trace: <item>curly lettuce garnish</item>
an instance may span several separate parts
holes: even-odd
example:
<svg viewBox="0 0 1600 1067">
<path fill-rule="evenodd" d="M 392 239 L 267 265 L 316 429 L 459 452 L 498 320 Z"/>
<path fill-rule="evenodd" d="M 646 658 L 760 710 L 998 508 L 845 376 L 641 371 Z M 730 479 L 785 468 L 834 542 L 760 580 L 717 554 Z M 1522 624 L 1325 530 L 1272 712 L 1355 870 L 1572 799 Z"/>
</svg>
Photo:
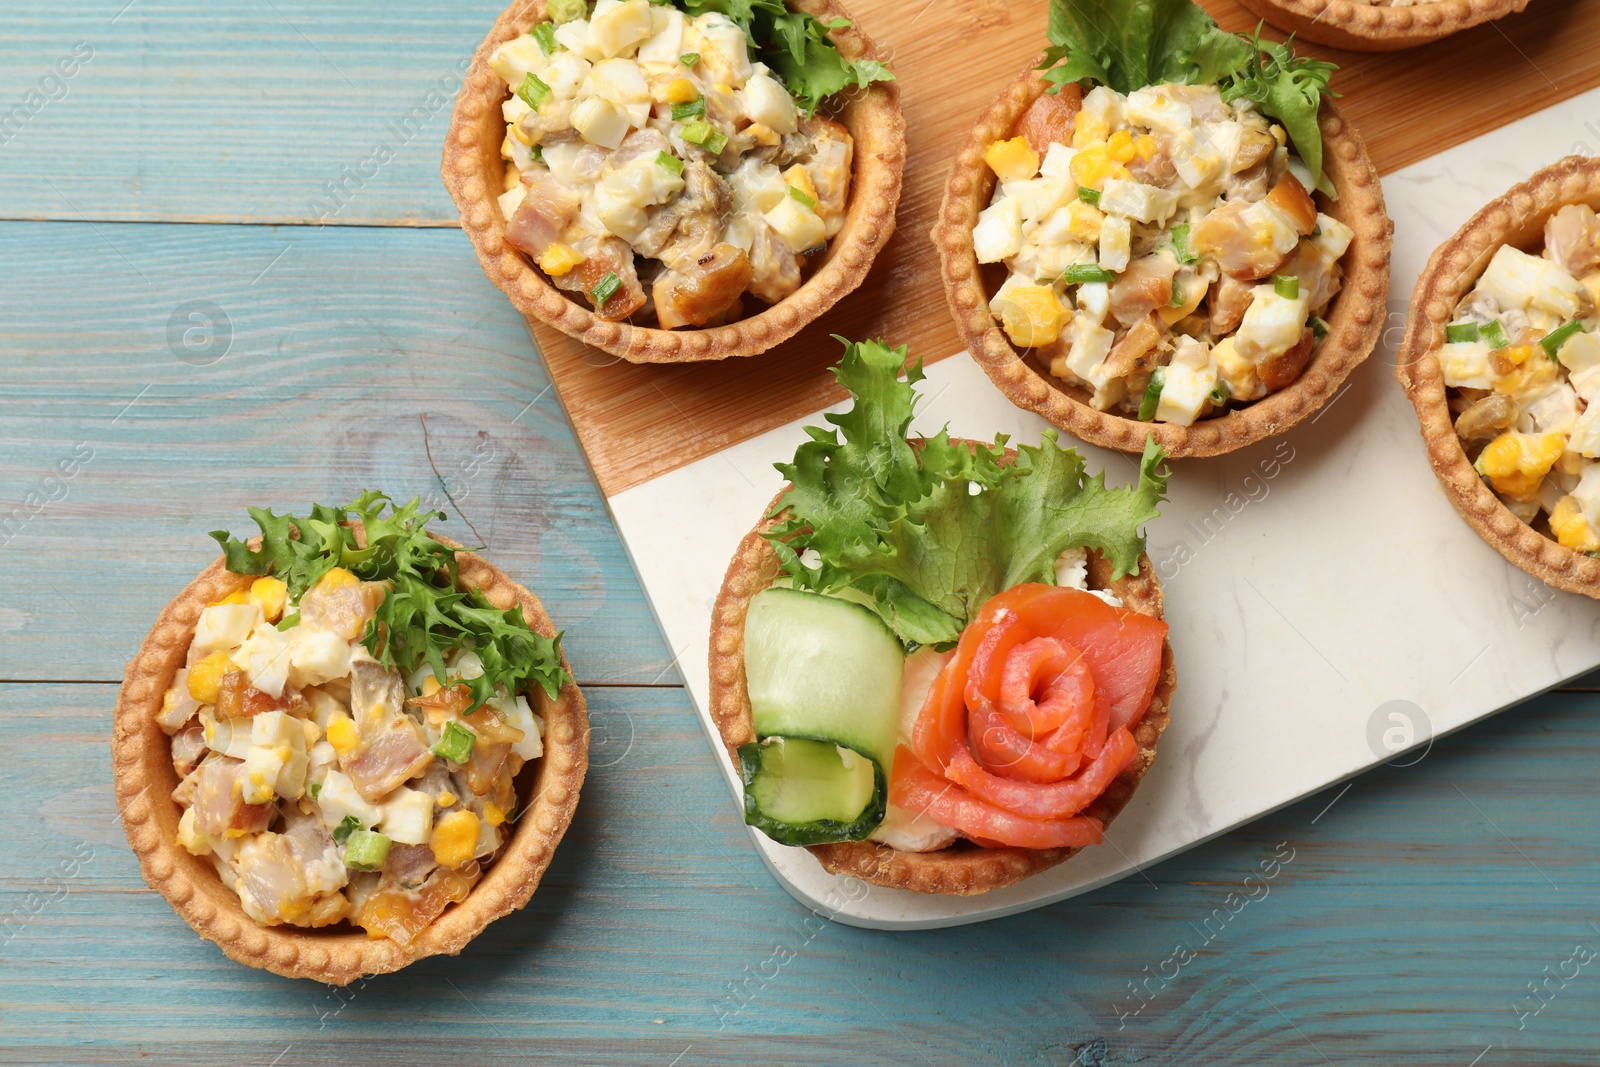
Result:
<svg viewBox="0 0 1600 1067">
<path fill-rule="evenodd" d="M 1090 81 L 1126 94 L 1152 84 L 1217 84 L 1225 102 L 1241 98 L 1253 101 L 1264 114 L 1280 120 L 1320 191 L 1334 195 L 1322 169 L 1323 151 L 1318 116 L 1322 95 L 1338 96 L 1329 90 L 1329 80 L 1337 65 L 1292 54 L 1292 39 L 1282 44 L 1261 41 L 1259 24 L 1254 34 L 1234 34 L 1221 30 L 1206 12 L 1190 0 L 1051 0 L 1047 35 L 1051 43 L 1039 67 L 1054 92 L 1067 83 Z"/>
<path fill-rule="evenodd" d="M 262 531 L 259 549 L 220 530 L 209 534 L 223 547 L 225 567 L 233 574 L 273 575 L 285 582 L 295 601 L 335 566 L 349 570 L 363 580 L 384 582 L 389 588 L 362 638 L 367 651 L 386 666 L 408 674 L 426 662 L 441 683 L 446 682 L 446 657 L 455 650 L 474 650 L 484 667 L 481 677 L 462 681 L 472 690 L 473 710 L 492 697 L 498 685 L 516 695 L 532 680 L 553 700 L 570 678 L 561 663 L 560 635 L 550 639 L 530 629 L 519 606 L 501 612 L 478 589 L 459 590 L 456 551 L 428 536 L 424 525 L 442 512 L 419 512 L 419 499 L 397 507 L 382 493 L 369 490 L 343 509 L 313 503 L 309 517 L 274 514 L 270 509 L 247 509 Z M 366 546 L 358 545 L 351 520 L 362 522 Z"/>
<path fill-rule="evenodd" d="M 837 19 L 824 23 L 806 12 L 789 9 L 782 0 L 673 0 L 674 4 L 692 16 L 714 11 L 725 15 L 745 32 L 752 57 L 771 68 L 806 112 L 814 112 L 825 99 L 851 86 L 865 88 L 875 82 L 894 80 L 886 65 L 870 59 L 847 61 L 827 35 L 827 31 L 851 25 L 847 20 Z"/>
<path fill-rule="evenodd" d="M 1088 477 L 1080 454 L 1057 446 L 1054 431 L 1047 431 L 1041 447 L 1019 446 L 1014 462 L 1004 463 L 1006 436 L 988 445 L 952 441 L 945 430 L 915 446 L 906 437 L 923 373 L 919 362 L 906 369 L 907 349 L 871 341 L 849 344 L 834 375 L 855 399 L 851 410 L 824 417 L 838 429 L 806 428 L 811 440 L 798 448 L 792 462 L 776 467 L 792 483 L 770 515 L 789 514 L 767 534 L 785 573 L 797 586 L 827 593 L 852 588 L 867 598 L 904 643 L 942 645 L 956 640 L 972 614 L 995 594 L 1024 582 L 1054 583 L 1054 561 L 1066 548 L 1083 547 L 1104 553 L 1118 577 L 1136 572 L 1145 541 L 1138 528 L 1157 516 L 1167 477 L 1160 448 L 1147 442 L 1136 484 L 1109 491 L 1101 474 Z"/>
</svg>

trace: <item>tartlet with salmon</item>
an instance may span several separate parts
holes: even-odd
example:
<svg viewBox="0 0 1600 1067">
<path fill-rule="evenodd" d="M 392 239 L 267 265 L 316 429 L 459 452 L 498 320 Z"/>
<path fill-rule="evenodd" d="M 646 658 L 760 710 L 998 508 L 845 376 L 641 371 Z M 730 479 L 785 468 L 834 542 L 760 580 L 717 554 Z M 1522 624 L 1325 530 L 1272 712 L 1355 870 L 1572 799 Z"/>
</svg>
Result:
<svg viewBox="0 0 1600 1067">
<path fill-rule="evenodd" d="M 750 0 L 733 6 L 708 0 L 520 0 L 503 14 L 474 57 L 447 136 L 442 173 L 484 269 L 521 313 L 634 363 L 714 360 L 763 352 L 795 333 L 860 284 L 893 229 L 905 157 L 904 127 L 890 70 L 835 1 Z"/>
<path fill-rule="evenodd" d="M 427 955 L 457 953 L 489 923 L 527 903 L 571 819 L 587 763 L 587 719 L 557 634 L 537 598 L 488 563 L 424 528 L 434 515 L 369 492 L 344 509 L 316 505 L 305 518 L 251 508 L 262 535 L 246 543 L 216 531 L 225 553 L 168 605 L 130 665 L 117 702 L 112 756 L 119 809 L 146 879 L 194 929 L 240 963 L 341 986 L 361 976 L 393 971 Z"/>
<path fill-rule="evenodd" d="M 1158 447 L 1147 449 L 1136 484 L 1110 491 L 1049 433 L 1040 447 L 907 436 L 920 367 L 905 368 L 906 350 L 866 341 L 848 346 L 836 377 L 855 396 L 852 410 L 827 417 L 836 430 L 814 429 L 791 463 L 778 466 L 790 483 L 737 550 L 714 608 L 710 655 L 711 713 L 741 778 L 746 822 L 779 844 L 806 847 L 826 870 L 899 890 L 967 895 L 1007 886 L 1099 843 L 1153 761 L 1176 681 L 1160 592 L 1138 527 L 1156 515 L 1166 480 Z"/>
<path fill-rule="evenodd" d="M 1416 409 L 1430 463 L 1452 504 L 1475 531 L 1512 563 L 1556 588 L 1600 598 L 1600 241 L 1600 159 L 1572 156 L 1539 172 L 1481 210 L 1431 257 L 1414 293 L 1396 373 Z"/>
<path fill-rule="evenodd" d="M 1080 4 L 1056 0 L 1051 5 L 1050 47 L 1038 69 L 1020 76 L 982 116 L 952 169 L 934 240 L 940 251 L 947 300 L 974 357 L 1008 398 L 1086 441 L 1134 452 L 1151 436 L 1173 456 L 1220 454 L 1278 433 L 1321 408 L 1374 347 L 1383 320 L 1391 233 L 1377 176 L 1359 138 L 1327 97 L 1333 65 L 1294 56 L 1288 46 L 1224 32 L 1188 0 L 1160 0 L 1163 31 L 1152 36 L 1147 6 L 1119 0 Z"/>
</svg>

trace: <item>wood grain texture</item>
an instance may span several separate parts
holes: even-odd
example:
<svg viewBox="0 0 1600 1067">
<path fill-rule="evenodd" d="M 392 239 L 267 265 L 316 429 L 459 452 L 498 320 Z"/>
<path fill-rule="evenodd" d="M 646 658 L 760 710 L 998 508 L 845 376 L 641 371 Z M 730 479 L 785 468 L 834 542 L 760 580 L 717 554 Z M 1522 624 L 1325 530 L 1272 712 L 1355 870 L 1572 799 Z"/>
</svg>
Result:
<svg viewBox="0 0 1600 1067">
<path fill-rule="evenodd" d="M 937 260 L 929 239 L 950 162 L 985 103 L 1035 60 L 1044 43 L 1045 3 L 854 0 L 849 5 L 862 28 L 888 51 L 901 84 L 910 151 L 895 238 L 881 256 L 868 283 L 799 336 L 760 356 L 719 363 L 670 367 L 632 366 L 539 324 L 529 323 L 607 496 L 843 399 L 828 370 L 840 353 L 830 335 L 886 338 L 933 362 L 963 349 L 938 283 Z M 1542 2 L 1529 12 L 1417 51 L 1374 56 L 1307 47 L 1340 63 L 1341 108 L 1366 139 L 1380 173 L 1387 173 L 1600 83 L 1600 6 Z M 1231 30 L 1251 29 L 1257 21 L 1232 0 L 1205 5 Z M 1404 221 L 1397 220 L 1397 240 L 1404 240 Z"/>
<path fill-rule="evenodd" d="M 584 463 L 516 316 L 482 276 L 462 233 L 448 230 L 0 223 L 6 295 L 0 311 L 0 556 L 7 566 L 0 613 L 0 679 L 116 680 L 161 607 L 218 554 L 207 530 L 251 531 L 247 505 L 303 508 L 312 501 L 344 503 L 371 486 L 403 500 L 418 494 L 449 514 L 439 530 L 469 544 L 487 544 L 489 558 L 538 593 L 561 628 L 579 681 L 651 684 L 674 680 L 673 668 Z"/>
<path fill-rule="evenodd" d="M 0 803 L 0 1064 L 233 1064 L 464 1063 L 897 1065 L 1208 1063 L 1461 1065 L 1493 1046 L 1480 1063 L 1559 1066 L 1588 1061 L 1600 988 L 1591 963 L 1519 1027 L 1515 1004 L 1536 1005 L 1526 990 L 1583 945 L 1600 946 L 1593 924 L 1599 826 L 1592 772 L 1600 742 L 1593 697 L 1552 695 L 1439 745 L 1416 767 L 1379 769 L 1100 892 L 1026 915 L 947 931 L 889 934 L 822 923 L 773 885 L 750 846 L 682 689 L 590 689 L 597 755 L 573 828 L 528 908 L 501 921 L 459 958 L 436 958 L 341 993 L 237 967 L 196 937 L 141 880 L 116 823 L 106 761 L 110 685 L 0 686 L 0 750 L 31 754 Z M 1144 1011 L 1128 987 L 1148 980 Z M 1169 964 L 1178 945 L 1194 958 Z"/>
</svg>

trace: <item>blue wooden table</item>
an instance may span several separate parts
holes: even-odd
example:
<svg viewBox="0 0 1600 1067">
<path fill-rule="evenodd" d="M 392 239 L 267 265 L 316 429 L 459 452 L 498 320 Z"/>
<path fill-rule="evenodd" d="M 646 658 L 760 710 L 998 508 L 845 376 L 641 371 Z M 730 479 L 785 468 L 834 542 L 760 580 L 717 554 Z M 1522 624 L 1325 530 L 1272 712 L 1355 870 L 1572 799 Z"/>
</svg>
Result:
<svg viewBox="0 0 1600 1067">
<path fill-rule="evenodd" d="M 1377 771 L 1097 893 L 1012 919 L 939 932 L 888 934 L 827 924 L 794 904 L 760 867 L 523 324 L 480 273 L 436 174 L 439 147 L 462 64 L 496 13 L 496 5 L 98 0 L 52 6 L 0 2 L 0 873 L 0 1062 L 54 1064 L 1087 1064 L 1569 1064 L 1594 1061 L 1600 1004 L 1596 699 L 1581 688 L 1549 695 L 1436 745 L 1420 763 Z M 594 720 L 593 761 L 577 819 L 529 907 L 495 925 L 466 951 L 340 991 L 241 968 L 201 941 L 141 879 L 111 803 L 109 717 L 123 666 L 162 604 L 215 555 L 205 530 L 245 527 L 245 505 L 344 501 L 370 485 L 448 506 L 446 531 L 487 544 L 492 558 L 534 588 L 562 627 Z"/>
</svg>

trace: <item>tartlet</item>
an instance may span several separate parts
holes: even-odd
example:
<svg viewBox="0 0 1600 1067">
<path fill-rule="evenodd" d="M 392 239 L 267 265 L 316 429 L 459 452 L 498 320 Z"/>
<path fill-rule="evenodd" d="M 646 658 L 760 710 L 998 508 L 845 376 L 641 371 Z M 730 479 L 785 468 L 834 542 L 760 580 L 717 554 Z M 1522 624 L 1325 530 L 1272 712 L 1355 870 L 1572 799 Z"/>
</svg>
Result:
<svg viewBox="0 0 1600 1067">
<path fill-rule="evenodd" d="M 1221 416 L 1200 419 L 1190 426 L 1142 421 L 1091 407 L 1088 392 L 1047 373 L 1031 349 L 1025 357 L 991 316 L 990 301 L 998 284 L 978 261 L 973 232 L 995 189 L 996 177 L 984 159 L 987 146 L 1012 136 L 1025 112 L 1051 85 L 1042 74 L 1030 70 L 1017 78 L 983 114 L 954 163 L 933 239 L 940 252 L 946 297 L 971 353 L 990 378 L 1011 401 L 1084 440 L 1106 447 L 1136 453 L 1150 435 L 1171 456 L 1210 456 L 1224 453 L 1282 432 L 1321 408 L 1374 347 L 1381 329 L 1387 289 L 1392 226 L 1385 212 L 1379 179 L 1359 135 L 1324 96 L 1319 115 L 1325 174 L 1339 194 L 1337 201 L 1317 194 L 1316 208 L 1354 231 L 1341 263 L 1345 277 L 1325 316 L 1327 332 L 1294 382 Z"/>
<path fill-rule="evenodd" d="M 1404 7 L 1385 3 L 1361 3 L 1348 0 L 1240 0 L 1241 6 L 1275 26 L 1310 41 L 1355 51 L 1392 51 L 1424 45 L 1481 24 L 1524 10 L 1530 0 L 1419 0 Z"/>
<path fill-rule="evenodd" d="M 1418 413 L 1420 429 L 1432 468 L 1452 505 L 1480 536 L 1511 563 L 1555 588 L 1600 598 L 1600 560 L 1562 544 L 1517 517 L 1479 475 L 1458 437 L 1439 353 L 1446 342 L 1446 330 L 1462 298 L 1472 290 L 1502 245 L 1526 250 L 1540 244 L 1547 221 L 1565 205 L 1600 206 L 1600 159 L 1572 156 L 1542 170 L 1481 209 L 1464 227 L 1435 251 L 1418 281 L 1409 308 L 1409 322 L 1398 357 L 1396 375 Z"/>
<path fill-rule="evenodd" d="M 515 783 L 520 813 L 514 832 L 464 900 L 448 907 L 405 947 L 344 923 L 319 929 L 257 924 L 207 861 L 178 844 L 180 804 L 170 797 L 177 784 L 169 737 L 156 722 L 164 696 L 185 659 L 199 616 L 210 605 L 251 586 L 253 577 L 228 571 L 219 557 L 165 607 L 128 666 L 115 709 L 112 757 L 116 799 L 130 845 L 139 859 L 143 876 L 203 938 L 215 942 L 229 958 L 282 975 L 342 986 L 361 977 L 395 971 L 425 956 L 459 953 L 488 923 L 526 905 L 571 821 L 587 766 L 588 728 L 584 700 L 575 683 L 568 682 L 552 701 L 535 685 L 527 694 L 545 723 L 544 754 L 523 770 Z M 458 552 L 460 588 L 477 588 L 501 611 L 519 605 L 530 628 L 546 637 L 556 637 L 554 626 L 536 596 L 473 553 Z M 430 533 L 435 541 L 459 550 L 457 543 Z M 572 674 L 563 654 L 562 668 Z"/>
<path fill-rule="evenodd" d="M 506 131 L 500 105 L 509 98 L 506 83 L 490 68 L 489 57 L 499 46 L 526 33 L 547 16 L 547 0 L 520 0 L 503 13 L 475 53 L 456 104 L 443 155 L 442 174 L 484 271 L 520 312 L 587 344 L 638 364 L 718 360 L 761 353 L 792 336 L 862 284 L 876 256 L 892 234 L 906 152 L 904 124 L 896 84 L 881 82 L 837 95 L 845 98 L 833 117 L 848 129 L 854 141 L 854 162 L 847 209 L 841 227 L 799 288 L 758 313 L 721 325 L 669 330 L 604 319 L 559 290 L 547 275 L 507 242 L 507 221 L 496 200 L 503 186 L 501 147 Z M 850 61 L 879 58 L 879 49 L 853 23 L 827 31 L 840 54 Z M 852 21 L 836 0 L 791 0 L 791 7 L 825 21 Z"/>
<path fill-rule="evenodd" d="M 936 851 L 910 852 L 867 840 L 811 845 L 807 849 L 829 873 L 852 876 L 883 887 L 926 893 L 971 895 L 1001 888 L 1066 861 L 1081 848 L 979 847 L 963 841 Z M 774 583 L 781 565 L 765 533 L 782 523 L 782 516 L 773 516 L 746 534 L 730 564 L 714 607 L 710 644 L 710 710 L 731 760 L 738 767 L 740 746 L 756 740 L 744 666 L 745 622 L 751 598 Z M 1157 741 L 1169 722 L 1169 705 L 1177 681 L 1169 642 L 1163 645 L 1159 680 L 1153 698 L 1134 732 L 1137 757 L 1083 813 L 1108 824 L 1125 806 L 1154 759 Z M 1113 592 L 1130 609 L 1157 619 L 1162 618 L 1162 589 L 1147 556 L 1141 556 L 1138 574 L 1112 580 L 1110 564 L 1097 554 L 1089 554 L 1088 586 Z M 781 492 L 768 511 L 783 497 Z"/>
</svg>

